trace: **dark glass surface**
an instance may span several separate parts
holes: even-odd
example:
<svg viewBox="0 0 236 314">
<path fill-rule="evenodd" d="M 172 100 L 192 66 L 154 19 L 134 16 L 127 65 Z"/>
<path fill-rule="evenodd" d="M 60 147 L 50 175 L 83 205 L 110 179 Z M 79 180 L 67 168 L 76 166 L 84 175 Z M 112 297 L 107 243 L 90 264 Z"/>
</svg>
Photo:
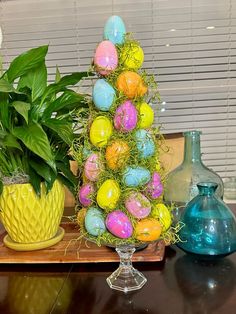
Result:
<svg viewBox="0 0 236 314">
<path fill-rule="evenodd" d="M 148 281 L 142 289 L 135 292 L 126 294 L 110 289 L 105 280 L 117 267 L 118 263 L 95 264 L 53 265 L 0 265 L 0 314 L 7 314 L 87 314 L 127 314 L 131 313 L 166 314 L 236 314 L 236 253 L 216 261 L 199 261 L 175 247 L 167 247 L 164 261 L 152 263 L 134 263 L 134 266 L 144 274 Z"/>
<path fill-rule="evenodd" d="M 236 289 L 235 285 L 236 275 L 236 254 L 215 262 L 205 262 L 197 260 L 185 254 L 175 247 L 166 249 L 166 254 L 164 262 L 135 264 L 138 269 L 142 271 L 148 280 L 147 284 L 140 290 L 136 292 L 125 294 L 118 291 L 111 290 L 106 283 L 107 276 L 117 268 L 117 264 L 101 264 L 49 265 L 33 266 L 25 265 L 21 266 L 5 265 L 0 265 L 0 313 L 43 314 L 51 313 L 56 314 L 90 314 L 103 313 L 116 314 L 120 313 L 183 314 L 197 314 L 220 313 L 235 314 L 236 301 Z"/>
</svg>

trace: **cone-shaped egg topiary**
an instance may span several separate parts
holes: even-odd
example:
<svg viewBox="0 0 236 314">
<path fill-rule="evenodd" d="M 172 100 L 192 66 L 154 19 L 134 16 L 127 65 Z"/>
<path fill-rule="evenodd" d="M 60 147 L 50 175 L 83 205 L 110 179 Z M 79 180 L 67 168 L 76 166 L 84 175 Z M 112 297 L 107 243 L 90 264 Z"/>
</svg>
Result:
<svg viewBox="0 0 236 314">
<path fill-rule="evenodd" d="M 83 182 L 78 190 L 78 221 L 82 234 L 96 242 L 117 245 L 124 243 L 135 243 L 155 241 L 162 238 L 172 241 L 176 241 L 175 229 L 171 227 L 171 209 L 165 206 L 162 199 L 164 171 L 159 166 L 159 144 L 157 138 L 160 130 L 153 126 L 154 112 L 149 102 L 159 98 L 154 78 L 141 69 L 144 59 L 144 53 L 138 42 L 132 39 L 130 35 L 126 33 L 123 21 L 118 17 L 111 17 L 107 22 L 104 29 L 104 39 L 97 47 L 93 61 L 93 67 L 99 78 L 94 82 L 92 98 L 89 107 L 88 119 L 81 136 L 83 148 L 79 142 L 73 146 L 74 155 L 82 169 Z"/>
</svg>

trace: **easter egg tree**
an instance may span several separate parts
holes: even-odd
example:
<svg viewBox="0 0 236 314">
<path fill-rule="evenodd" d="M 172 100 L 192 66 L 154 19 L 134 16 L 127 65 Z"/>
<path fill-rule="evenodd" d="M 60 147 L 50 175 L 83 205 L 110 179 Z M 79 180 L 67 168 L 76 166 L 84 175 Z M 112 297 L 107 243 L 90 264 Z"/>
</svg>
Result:
<svg viewBox="0 0 236 314">
<path fill-rule="evenodd" d="M 125 25 L 119 16 L 111 16 L 105 24 L 104 33 L 104 40 L 100 42 L 95 51 L 92 68 L 98 75 L 93 87 L 92 97 L 89 103 L 89 111 L 87 120 L 79 143 L 75 143 L 73 150 L 75 158 L 82 170 L 82 183 L 78 190 L 78 214 L 77 219 L 82 235 L 100 245 L 109 245 L 115 247 L 123 262 L 119 269 L 106 280 L 111 288 L 123 291 L 135 290 L 141 288 L 146 281 L 145 277 L 124 260 L 128 254 L 130 259 L 132 254 L 139 245 L 163 239 L 169 243 L 177 240 L 176 231 L 171 225 L 172 220 L 171 209 L 164 205 L 162 197 L 165 173 L 159 163 L 160 145 L 160 132 L 158 127 L 154 127 L 154 112 L 149 103 L 159 99 L 157 85 L 153 77 L 141 69 L 144 59 L 144 53 L 138 42 L 133 39 L 131 35 L 126 33 Z M 124 284 L 124 270 L 127 274 L 127 267 L 130 267 L 129 282 L 128 286 Z"/>
</svg>

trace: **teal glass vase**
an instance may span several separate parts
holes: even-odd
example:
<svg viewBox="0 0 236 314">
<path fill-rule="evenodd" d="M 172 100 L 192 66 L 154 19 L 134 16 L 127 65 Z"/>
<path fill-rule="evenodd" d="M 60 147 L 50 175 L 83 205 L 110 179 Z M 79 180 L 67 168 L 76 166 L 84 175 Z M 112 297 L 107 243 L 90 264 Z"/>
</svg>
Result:
<svg viewBox="0 0 236 314">
<path fill-rule="evenodd" d="M 188 204 L 181 215 L 180 220 L 183 224 L 183 228 L 178 232 L 181 240 L 177 245 L 186 252 L 197 254 L 203 256 L 224 256 L 236 251 L 236 220 L 234 215 L 229 208 L 215 193 L 217 187 L 217 183 L 206 182 L 208 183 L 199 183 L 197 186 L 199 190 L 199 194 L 191 201 Z"/>
<path fill-rule="evenodd" d="M 184 132 L 184 156 L 182 164 L 169 173 L 167 177 L 167 180 L 164 191 L 164 201 L 168 204 L 175 203 L 175 209 L 173 213 L 175 222 L 179 220 L 181 213 L 185 207 L 187 203 L 193 199 L 198 193 L 197 183 L 202 182 L 214 182 L 218 185 L 216 193 L 220 198 L 223 198 L 224 187 L 223 182 L 219 175 L 212 170 L 206 167 L 203 163 L 201 157 L 200 136 L 201 132 L 194 130 L 192 131 Z"/>
</svg>

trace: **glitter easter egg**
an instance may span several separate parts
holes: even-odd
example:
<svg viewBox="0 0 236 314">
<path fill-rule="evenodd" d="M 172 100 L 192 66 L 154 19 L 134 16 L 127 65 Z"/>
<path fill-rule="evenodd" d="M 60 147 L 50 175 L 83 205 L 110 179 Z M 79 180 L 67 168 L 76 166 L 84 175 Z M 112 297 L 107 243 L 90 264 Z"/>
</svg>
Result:
<svg viewBox="0 0 236 314">
<path fill-rule="evenodd" d="M 84 184 L 80 189 L 78 194 L 79 200 L 82 205 L 86 207 L 91 205 L 92 203 L 91 196 L 93 195 L 94 191 L 94 187 L 92 183 L 91 182 L 87 182 L 89 183 Z"/>
<path fill-rule="evenodd" d="M 106 229 L 105 224 L 104 218 L 102 214 L 102 211 L 95 207 L 90 207 L 87 211 L 85 215 L 85 221 L 84 219 L 85 227 L 85 228 L 90 235 L 96 236 L 100 235 L 105 232 Z"/>
<path fill-rule="evenodd" d="M 86 178 L 91 181 L 97 181 L 101 172 L 102 172 L 104 168 L 100 159 L 100 158 L 99 154 L 95 153 L 92 153 L 87 159 L 85 163 L 84 169 L 84 173 Z"/>
<path fill-rule="evenodd" d="M 135 133 L 136 143 L 138 151 L 139 151 L 140 155 L 141 158 L 145 158 L 153 156 L 155 152 L 155 145 L 154 141 L 152 137 L 146 130 L 142 129 L 135 131 Z"/>
<path fill-rule="evenodd" d="M 105 76 L 109 74 L 117 68 L 118 64 L 118 56 L 116 48 L 112 42 L 107 40 L 105 40 L 100 43 L 97 47 L 94 57 L 94 64 L 97 72 L 102 75 L 106 75 Z"/>
<path fill-rule="evenodd" d="M 119 169 L 123 167 L 127 161 L 130 155 L 130 149 L 128 145 L 125 141 L 121 140 L 115 140 L 106 148 L 106 152 L 105 156 L 107 164 L 110 169 L 115 170 Z"/>
<path fill-rule="evenodd" d="M 138 240 L 146 242 L 150 242 L 159 239 L 160 235 L 161 235 L 162 229 L 161 225 L 159 221 L 153 218 L 146 218 L 137 222 L 135 229 L 135 238 Z"/>
<path fill-rule="evenodd" d="M 151 215 L 151 216 L 159 221 L 162 226 L 162 231 L 164 231 L 168 230 L 171 225 L 172 221 L 172 218 L 170 212 L 166 206 L 164 204 L 160 203 L 158 204 L 156 204 L 152 210 Z"/>
<path fill-rule="evenodd" d="M 127 215 L 121 211 L 119 210 L 115 210 L 107 215 L 106 220 L 106 226 L 109 231 L 114 235 L 119 238 L 125 239 L 131 237 L 131 236 L 133 232 L 133 228 L 131 223 Z"/>
<path fill-rule="evenodd" d="M 125 170 L 123 176 L 123 183 L 129 187 L 137 187 L 145 185 L 151 179 L 151 175 L 149 170 L 141 166 L 135 167 L 128 166 Z"/>
<path fill-rule="evenodd" d="M 142 66 L 144 59 L 144 54 L 143 50 L 140 46 L 140 45 L 135 42 L 128 42 L 127 44 L 122 47 L 120 54 L 120 63 L 126 68 L 132 70 L 137 70 Z"/>
<path fill-rule="evenodd" d="M 116 84 L 117 85 L 117 89 L 130 99 L 131 99 L 144 96 L 147 92 L 147 87 L 144 82 L 142 78 L 138 73 L 131 71 L 124 71 L 118 76 Z"/>
<path fill-rule="evenodd" d="M 93 91 L 92 95 L 94 104 L 96 107 L 98 109 L 102 111 L 109 111 L 113 103 L 115 96 L 115 91 L 114 89 L 106 80 L 102 79 L 98 79 L 95 84 L 93 88 Z"/>
<path fill-rule="evenodd" d="M 112 134 L 112 124 L 110 120 L 107 117 L 103 116 L 98 116 L 92 123 L 91 127 L 90 128 L 90 140 L 93 145 L 97 147 L 102 147 L 106 145 L 109 139 Z"/>
<path fill-rule="evenodd" d="M 150 214 L 151 210 L 151 204 L 149 200 L 142 194 L 138 192 L 133 192 L 129 194 L 125 201 L 125 206 L 126 208 L 134 217 L 139 219 L 147 217 Z"/>
<path fill-rule="evenodd" d="M 120 196 L 120 191 L 119 184 L 114 180 L 109 179 L 103 182 L 103 183 L 98 190 L 97 195 L 97 202 L 99 206 L 100 207 L 108 211 L 115 209 L 115 208 Z"/>
<path fill-rule="evenodd" d="M 149 106 L 146 102 L 142 102 L 138 107 L 139 118 L 138 125 L 141 129 L 145 129 L 150 127 L 153 123 L 154 121 L 154 112 L 150 105 Z"/>
<path fill-rule="evenodd" d="M 135 107 L 131 101 L 126 101 L 118 107 L 115 113 L 114 120 L 114 125 L 116 129 L 121 131 L 124 132 L 128 132 L 132 130 L 136 127 L 137 121 L 137 111 Z"/>
<path fill-rule="evenodd" d="M 119 16 L 113 15 L 107 21 L 104 28 L 104 38 L 111 41 L 114 44 L 121 44 L 124 42 L 125 38 L 126 30 L 125 25 L 123 21 Z"/>
<path fill-rule="evenodd" d="M 145 193 L 150 197 L 153 199 L 156 199 L 161 196 L 161 195 L 163 191 L 163 186 L 161 182 L 161 178 L 158 172 L 154 172 L 151 179 L 148 183 L 145 189 Z"/>
</svg>

